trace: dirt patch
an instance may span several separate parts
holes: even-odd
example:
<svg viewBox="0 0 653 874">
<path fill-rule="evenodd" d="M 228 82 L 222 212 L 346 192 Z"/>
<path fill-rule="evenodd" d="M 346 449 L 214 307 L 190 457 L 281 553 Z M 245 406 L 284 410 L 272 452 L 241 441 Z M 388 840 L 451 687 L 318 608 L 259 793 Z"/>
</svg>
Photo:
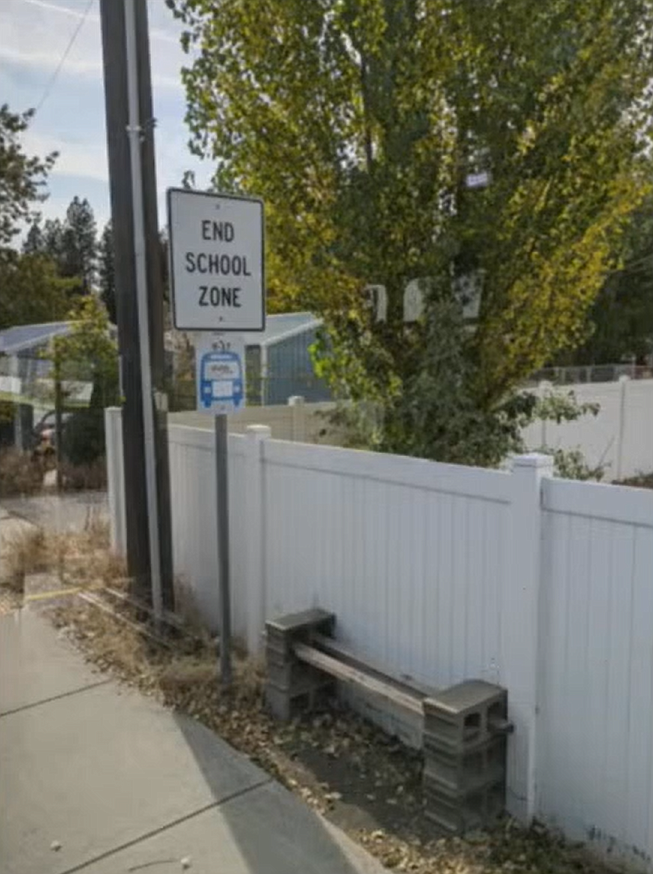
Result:
<svg viewBox="0 0 653 874">
<path fill-rule="evenodd" d="M 560 874 L 606 871 L 579 848 L 565 843 L 538 826 L 525 831 L 508 818 L 492 831 L 468 835 L 465 839 L 440 837 L 424 817 L 420 756 L 333 701 L 327 710 L 282 725 L 264 713 L 262 689 L 263 665 L 235 654 L 233 688 L 226 693 L 219 688 L 215 644 L 192 630 L 168 634 L 165 647 L 140 634 L 137 627 L 143 615 L 124 602 L 114 606 L 114 616 L 71 596 L 55 606 L 46 601 L 38 603 L 92 663 L 168 705 L 203 722 L 356 839 L 389 868 L 398 871 L 479 874 L 556 872 Z M 87 544 L 93 560 L 78 559 L 75 572 L 78 585 L 89 586 L 98 579 L 99 558 L 97 541 L 91 538 Z M 84 553 L 79 538 L 74 550 Z"/>
</svg>

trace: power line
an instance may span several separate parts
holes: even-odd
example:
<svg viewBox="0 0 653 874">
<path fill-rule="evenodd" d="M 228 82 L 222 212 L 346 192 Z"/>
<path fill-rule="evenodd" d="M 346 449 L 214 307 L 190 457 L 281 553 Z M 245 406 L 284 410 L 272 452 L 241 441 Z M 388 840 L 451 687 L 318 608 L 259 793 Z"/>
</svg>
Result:
<svg viewBox="0 0 653 874">
<path fill-rule="evenodd" d="M 64 64 L 87 17 L 94 0 L 88 0 L 86 7 L 78 23 L 73 32 L 66 48 L 62 55 L 56 68 L 45 86 L 43 94 L 36 108 L 35 112 L 39 111 L 52 90 Z"/>
</svg>

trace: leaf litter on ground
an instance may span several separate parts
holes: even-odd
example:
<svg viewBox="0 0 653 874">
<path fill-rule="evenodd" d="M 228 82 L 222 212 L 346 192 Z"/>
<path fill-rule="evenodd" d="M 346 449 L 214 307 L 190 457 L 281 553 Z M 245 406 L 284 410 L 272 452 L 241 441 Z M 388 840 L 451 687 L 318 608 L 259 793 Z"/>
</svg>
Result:
<svg viewBox="0 0 653 874">
<path fill-rule="evenodd" d="M 233 687 L 226 691 L 219 688 L 217 649 L 208 635 L 194 634 L 175 638 L 175 645 L 165 649 L 107 613 L 73 597 L 52 606 L 40 606 L 57 626 L 84 654 L 92 664 L 169 706 L 201 721 L 353 837 L 389 869 L 426 874 L 586 874 L 608 871 L 581 846 L 569 843 L 537 824 L 527 830 L 508 817 L 491 830 L 473 833 L 464 838 L 440 836 L 425 817 L 421 783 L 421 757 L 334 700 L 328 709 L 280 724 L 265 712 L 263 693 L 264 664 L 235 652 Z M 74 543 L 74 575 L 78 586 L 97 580 L 98 556 L 97 537 Z M 126 603 L 115 609 L 133 620 L 143 619 Z M 104 569 L 117 574 L 105 547 Z M 84 551 L 93 553 L 93 562 L 83 562 Z"/>
</svg>

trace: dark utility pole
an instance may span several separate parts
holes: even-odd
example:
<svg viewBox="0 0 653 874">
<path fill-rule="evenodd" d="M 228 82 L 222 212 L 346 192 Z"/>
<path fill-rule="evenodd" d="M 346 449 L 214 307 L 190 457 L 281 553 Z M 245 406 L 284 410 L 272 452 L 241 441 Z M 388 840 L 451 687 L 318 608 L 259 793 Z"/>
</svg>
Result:
<svg viewBox="0 0 653 874">
<path fill-rule="evenodd" d="M 143 376 L 138 314 L 134 206 L 130 144 L 126 33 L 126 0 L 100 0 L 104 71 L 106 119 L 115 268 L 117 321 L 123 398 L 122 427 L 124 460 L 128 573 L 134 581 L 135 594 L 151 603 L 152 597 L 152 576 L 147 501 L 146 452 L 154 452 L 156 473 L 156 507 L 158 511 L 158 561 L 163 607 L 174 608 L 171 541 L 170 494 L 165 405 L 165 379 L 163 333 L 163 292 L 158 237 L 157 195 L 154 156 L 154 133 L 146 0 L 130 0 L 134 5 L 134 35 L 137 51 L 138 81 L 138 125 L 140 138 L 141 200 L 145 242 L 151 385 L 155 424 L 153 439 L 146 445 L 143 406 Z"/>
</svg>

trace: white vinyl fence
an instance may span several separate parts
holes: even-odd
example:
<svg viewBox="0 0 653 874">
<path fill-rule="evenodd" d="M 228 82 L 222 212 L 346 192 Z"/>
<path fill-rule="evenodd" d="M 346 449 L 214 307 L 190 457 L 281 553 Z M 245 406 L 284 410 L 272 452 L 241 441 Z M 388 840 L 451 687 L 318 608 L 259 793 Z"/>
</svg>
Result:
<svg viewBox="0 0 653 874">
<path fill-rule="evenodd" d="M 551 422 L 537 422 L 526 428 L 523 434 L 527 446 L 531 449 L 543 447 L 571 449 L 579 448 L 592 468 L 601 465 L 605 468 L 604 478 L 607 482 L 653 472 L 653 379 L 632 380 L 623 375 L 618 382 L 579 384 L 553 387 L 556 393 L 564 394 L 572 390 L 580 403 L 596 403 L 601 408 L 596 416 L 588 414 L 573 422 L 564 422 L 559 425 Z M 545 383 L 534 390 L 540 394 L 550 391 L 552 387 Z"/>
<path fill-rule="evenodd" d="M 573 390 L 579 403 L 596 403 L 600 408 L 597 416 L 588 414 L 573 422 L 537 422 L 524 429 L 523 436 L 528 449 L 535 452 L 542 447 L 572 449 L 580 449 L 589 465 L 603 467 L 605 482 L 653 472 L 653 379 L 632 380 L 623 376 L 618 382 L 551 386 L 548 382 L 529 389 L 541 395 L 551 390 L 563 394 Z M 250 424 L 268 425 L 274 438 L 298 442 L 343 445 L 346 434 L 344 426 L 334 425 L 329 416 L 336 408 L 335 403 L 304 403 L 300 396 L 288 399 L 288 405 L 250 407 L 229 416 L 229 433 L 244 433 Z M 169 422 L 213 430 L 213 419 L 202 412 L 171 413 Z"/>
<path fill-rule="evenodd" d="M 551 479 L 551 458 L 535 455 L 517 458 L 511 473 L 439 464 L 423 460 L 271 440 L 266 426 L 251 426 L 245 435 L 229 435 L 234 630 L 256 651 L 266 618 L 318 605 L 337 614 L 337 635 L 362 656 L 434 687 L 474 676 L 507 686 L 514 731 L 509 743 L 508 808 L 525 821 L 535 816 L 613 856 L 653 870 L 653 491 Z M 197 610 L 213 628 L 217 621 L 215 491 L 213 437 L 210 431 L 170 426 L 174 568 L 192 591 Z M 120 413 L 106 413 L 113 543 L 124 551 L 124 513 L 120 473 Z M 398 722 L 393 728 L 409 737 Z"/>
</svg>

